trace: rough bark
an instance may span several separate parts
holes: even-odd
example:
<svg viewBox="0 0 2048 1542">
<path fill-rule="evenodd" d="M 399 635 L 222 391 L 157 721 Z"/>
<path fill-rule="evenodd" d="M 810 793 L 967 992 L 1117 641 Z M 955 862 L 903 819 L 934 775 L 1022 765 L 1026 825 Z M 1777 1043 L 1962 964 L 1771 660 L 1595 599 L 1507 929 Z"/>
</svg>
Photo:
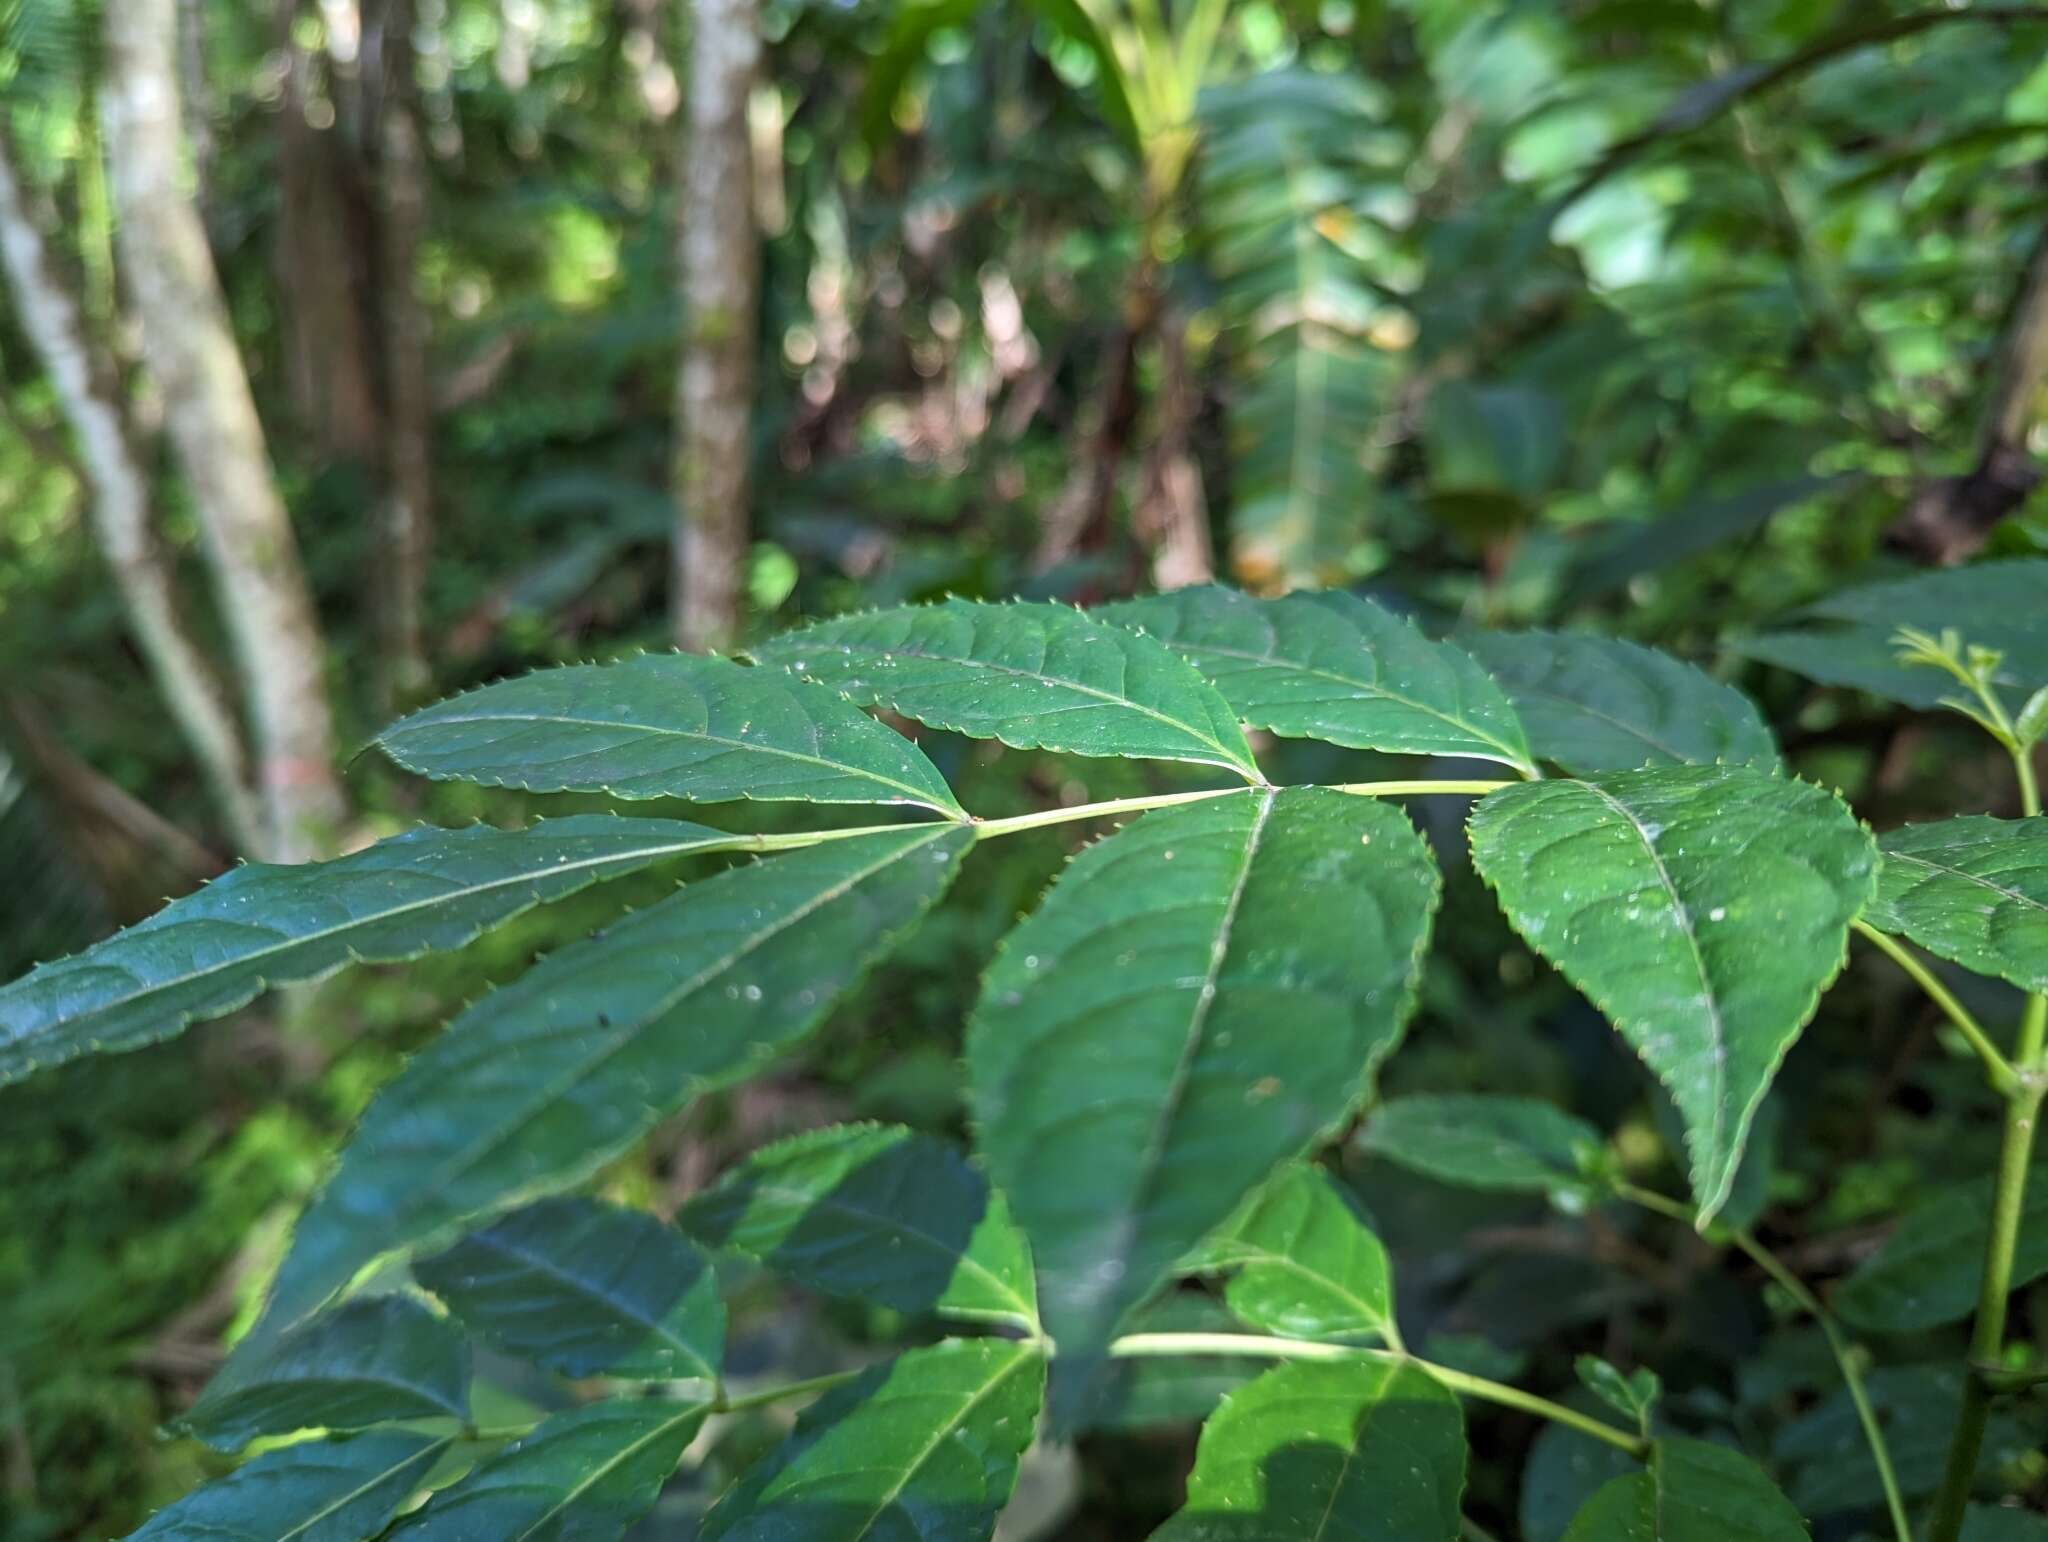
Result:
<svg viewBox="0 0 2048 1542">
<path fill-rule="evenodd" d="M 138 455 L 109 367 L 93 348 L 79 306 L 60 276 L 39 222 L 13 165 L 10 145 L 0 139 L 0 248 L 19 319 L 52 383 L 77 445 L 77 463 L 86 479 L 95 538 L 111 567 L 135 640 L 171 715 L 205 777 L 233 843 L 247 853 L 262 846 L 262 819 L 246 776 L 246 755 L 233 711 L 207 656 L 190 634 L 179 611 L 170 559 L 157 538 L 146 471 Z"/>
<path fill-rule="evenodd" d="M 2022 508 L 2044 477 L 2042 467 L 2027 447 L 2030 433 L 2042 417 L 2042 392 L 2048 384 L 2048 227 L 2036 241 L 2007 319 L 1995 383 L 1986 405 L 1976 461 L 1967 473 L 1933 480 L 1921 488 L 1886 537 L 1891 547 L 1928 562 L 1946 565 L 1962 562 L 1982 549 L 1994 528 Z"/>
<path fill-rule="evenodd" d="M 678 402 L 679 440 L 674 482 L 678 510 L 672 602 L 672 632 L 679 646 L 699 652 L 729 645 L 737 633 L 742 573 L 749 533 L 749 477 L 759 283 L 759 236 L 754 214 L 748 103 L 761 58 L 756 0 L 696 0 L 692 13 L 688 143 L 683 157 L 680 256 L 686 319 Z"/>
<path fill-rule="evenodd" d="M 278 860 L 301 860 L 331 846 L 342 810 L 317 617 L 288 516 L 273 480 L 264 438 L 199 218 L 187 192 L 176 76 L 174 0 L 129 0 L 110 13 L 106 36 L 107 77 L 101 103 L 118 222 L 117 247 L 142 328 L 144 356 L 166 399 L 168 433 L 194 497 L 206 551 L 233 641 L 252 724 L 266 818 L 265 855 Z"/>
<path fill-rule="evenodd" d="M 401 706 L 424 693 L 430 681 L 423 617 L 423 594 L 432 540 L 433 480 L 431 442 L 434 406 L 429 357 L 430 325 L 417 285 L 417 259 L 427 214 L 426 166 L 415 85 L 411 0 L 387 0 L 378 10 L 375 27 L 378 137 L 379 285 L 384 370 L 386 489 L 382 548 L 375 575 L 382 639 L 384 690 L 388 703 Z"/>
</svg>

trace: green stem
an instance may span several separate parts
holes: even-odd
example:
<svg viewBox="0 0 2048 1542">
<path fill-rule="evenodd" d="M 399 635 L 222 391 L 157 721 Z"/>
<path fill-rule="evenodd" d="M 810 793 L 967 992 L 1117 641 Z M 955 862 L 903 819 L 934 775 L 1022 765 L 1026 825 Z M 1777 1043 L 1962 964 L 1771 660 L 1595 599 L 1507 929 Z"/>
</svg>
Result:
<svg viewBox="0 0 2048 1542">
<path fill-rule="evenodd" d="M 1878 1472 L 1887 1507 L 1898 1542 L 1912 1542 L 1911 1527 L 1886 1439 L 1870 1402 L 1854 1346 L 1847 1341 L 1835 1320 L 1815 1294 L 1747 1229 L 1713 1225 L 1709 1236 L 1726 1239 L 1753 1262 L 1820 1326 L 1838 1366 Z M 1656 1192 L 1621 1183 L 1616 1185 L 1616 1196 L 1690 1227 L 1696 1225 L 1696 1214 L 1690 1207 Z"/>
<path fill-rule="evenodd" d="M 1236 1355 L 1263 1358 L 1332 1361 L 1363 1358 L 1384 1363 L 1411 1365 L 1448 1389 L 1562 1424 L 1644 1460 L 1652 1448 L 1649 1440 L 1533 1394 L 1396 1351 L 1247 1334 L 1190 1332 L 1131 1334 L 1111 1342 L 1110 1355 L 1120 1358 L 1196 1355 Z"/>
<path fill-rule="evenodd" d="M 771 1404 L 788 1399 L 824 1391 L 853 1379 L 862 1373 L 865 1367 L 831 1373 L 771 1387 L 736 1397 L 721 1395 L 712 1405 L 712 1412 L 728 1413 Z"/>
<path fill-rule="evenodd" d="M 1855 931 L 1891 957 L 1950 1019 L 1983 1062 L 1991 1086 L 2002 1096 L 2010 1097 L 2020 1085 L 2020 1079 L 2013 1065 L 1997 1047 L 1984 1028 L 1934 974 L 1894 938 L 1859 920 L 1853 923 Z"/>
</svg>

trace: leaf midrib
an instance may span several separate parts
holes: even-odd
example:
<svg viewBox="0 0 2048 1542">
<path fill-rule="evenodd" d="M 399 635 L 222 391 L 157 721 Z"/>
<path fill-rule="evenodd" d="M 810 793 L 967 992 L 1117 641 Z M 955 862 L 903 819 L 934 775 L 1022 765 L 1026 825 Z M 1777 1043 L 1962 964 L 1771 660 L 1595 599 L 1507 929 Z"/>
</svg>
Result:
<svg viewBox="0 0 2048 1542">
<path fill-rule="evenodd" d="M 1886 850 L 1882 853 L 1886 860 L 1904 861 L 1984 887 L 2024 906 L 2048 914 L 2048 905 L 2018 890 L 2010 889 L 1983 876 L 1909 853 Z"/>
<path fill-rule="evenodd" d="M 606 1293 L 593 1279 L 572 1274 L 548 1256 L 487 1233 L 479 1233 L 468 1239 L 471 1244 L 499 1254 L 551 1278 L 610 1310 L 618 1317 L 641 1326 L 651 1336 L 667 1343 L 698 1368 L 704 1379 L 715 1380 L 719 1373 L 696 1349 L 668 1329 L 665 1320 L 651 1319 L 632 1302 Z"/>
<path fill-rule="evenodd" d="M 465 1171 L 517 1132 L 534 1109 L 546 1107 L 640 1038 L 647 1026 L 778 935 L 841 898 L 885 868 L 958 826 L 937 823 L 923 839 L 897 847 L 885 856 L 824 889 L 772 925 L 750 934 L 747 941 L 669 992 L 595 1053 L 583 1058 L 527 1100 L 527 1113 L 490 1133 L 484 1141 L 461 1152 L 415 1192 L 432 1193 Z M 400 1213 L 408 1217 L 419 1214 L 422 1207 L 415 1202 Z"/>
<path fill-rule="evenodd" d="M 124 996 L 98 1004 L 85 1016 L 61 1019 L 43 1031 L 44 1035 L 128 1006 L 157 993 L 171 991 L 218 974 L 259 964 L 266 958 L 328 940 L 356 929 L 382 925 L 418 910 L 454 904 L 501 889 L 643 857 L 656 859 L 663 855 L 710 851 L 748 843 L 754 836 L 706 831 L 717 839 L 702 841 L 670 841 L 565 863 L 558 863 L 442 892 L 285 939 L 198 970 L 141 985 Z M 245 923 L 218 916 L 197 916 L 165 924 L 249 926 Z M 34 1042 L 41 1034 L 3 1041 L 7 1050 Z M 354 955 L 333 967 L 342 969 L 352 962 L 379 962 Z M 259 972 L 251 999 L 269 983 Z M 536 897 L 534 905 L 547 902 Z"/>
<path fill-rule="evenodd" d="M 452 1438 L 444 1438 L 427 1444 L 392 1463 L 353 1489 L 305 1517 L 289 1531 L 280 1534 L 277 1542 L 288 1542 L 307 1533 L 310 1529 L 364 1496 L 393 1475 L 429 1456 L 437 1456 L 453 1444 Z"/>
<path fill-rule="evenodd" d="M 849 1538 L 847 1542 L 862 1542 L 882 1515 L 886 1514 L 912 1478 L 928 1461 L 935 1450 L 956 1429 L 1012 1374 L 1024 1365 L 1031 1356 L 1025 1346 L 1013 1345 L 1009 1360 L 969 1396 L 954 1414 L 932 1433 L 930 1438 L 911 1462 L 907 1463 L 882 1495 L 860 1529 Z"/>
<path fill-rule="evenodd" d="M 1726 1027 L 1691 917 L 1648 830 L 1630 808 L 1595 783 L 1586 782 L 1581 784 L 1626 821 L 1643 845 L 1678 920 L 1701 985 L 1701 999 L 1707 1015 L 1712 1054 L 1712 1132 L 1716 1168 L 1725 1154 L 1724 1136 L 1726 1123 L 1725 1098 L 1727 1046 Z"/>
<path fill-rule="evenodd" d="M 821 643 L 816 645 L 817 653 L 910 658 L 920 661 L 988 671 L 1074 691 L 1105 703 L 1128 708 L 1214 749 L 1230 768 L 1258 775 L 1256 766 L 1249 756 L 1241 759 L 1219 739 L 1186 722 L 1125 696 L 1040 671 L 1023 669 L 976 658 L 966 658 L 924 651 L 913 645 L 881 647 L 870 643 L 841 643 L 828 647 Z M 791 645 L 800 668 L 804 654 L 801 637 Z M 1206 681 L 1196 682 L 1212 690 Z"/>
<path fill-rule="evenodd" d="M 879 772 L 768 744 L 731 738 L 702 730 L 692 730 L 614 719 L 592 719 L 563 714 L 498 712 L 451 715 L 416 724 L 409 732 L 416 733 L 445 726 L 498 723 L 522 723 L 619 730 L 649 735 L 681 738 L 748 753 L 785 758 L 843 775 L 866 779 L 908 794 L 915 803 L 943 812 L 957 811 L 957 803 L 936 801 L 930 792 Z M 429 774 L 422 765 L 406 758 L 392 741 L 396 730 L 388 730 L 379 740 L 395 760 L 422 774 Z"/>
<path fill-rule="evenodd" d="M 704 1405 L 684 1404 L 676 1414 L 622 1448 L 611 1457 L 590 1470 L 556 1502 L 507 1542 L 522 1542 L 536 1535 L 542 1526 L 562 1513 L 593 1486 L 649 1445 L 666 1435 L 679 1424 L 704 1412 Z"/>
</svg>

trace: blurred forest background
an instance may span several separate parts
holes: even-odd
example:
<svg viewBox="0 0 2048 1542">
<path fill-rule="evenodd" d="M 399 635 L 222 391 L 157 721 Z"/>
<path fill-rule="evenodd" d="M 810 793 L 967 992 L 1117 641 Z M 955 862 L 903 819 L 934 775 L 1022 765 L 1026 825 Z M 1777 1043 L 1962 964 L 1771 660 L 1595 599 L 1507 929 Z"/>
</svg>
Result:
<svg viewBox="0 0 2048 1542">
<path fill-rule="evenodd" d="M 423 817 L 509 821 L 576 801 L 410 781 L 352 750 L 393 711 L 514 671 L 652 647 L 724 648 L 811 615 L 954 593 L 1095 599 L 1217 576 L 1260 591 L 1349 584 L 1435 625 L 1591 626 L 1678 650 L 1759 696 L 1801 772 L 1846 788 L 1873 818 L 2010 804 L 1996 753 L 1849 688 L 1886 669 L 1881 648 L 1778 624 L 1845 583 L 2048 546 L 2040 387 L 2048 358 L 2048 8 L 1797 0 L 0 0 L 0 979 L 90 940 L 243 858 L 294 859 L 358 845 Z M 219 1463 L 154 1431 L 204 1381 L 274 1262 L 282 1231 L 364 1101 L 450 1009 L 553 937 L 617 908 L 611 888 L 400 976 L 361 971 L 209 1032 L 0 1093 L 0 1539 L 117 1534 Z M 1669 1229 L 1650 1239 L 1514 1198 L 1373 1188 L 1439 1351 L 1502 1375 L 1559 1342 L 1660 1353 L 1667 1383 L 1763 1433 L 1803 1507 L 1869 1502 L 1819 1344 Z M 1923 1181 L 1988 1167 L 1986 1099 L 1888 977 L 1859 971 L 1784 1078 L 1802 1113 L 1756 1203 L 1805 1270 L 1839 1270 Z M 988 948 L 1069 849 L 1055 832 L 1007 844 L 795 1072 L 699 1108 L 606 1183 L 659 1211 L 693 1190 L 733 1147 L 843 1114 L 958 1124 L 953 1034 Z M 1408 1085 L 1512 1088 L 1641 1119 L 1640 1088 L 1606 1031 L 1467 893 L 1395 1076 Z M 1192 1431 L 1091 1434 L 1114 1485 L 1075 1496 L 1071 1536 L 1129 1536 L 1171 1507 Z M 935 740 L 948 771 L 1016 806 L 1141 792 L 1149 770 L 1108 761 L 1078 771 Z M 766 1300 L 744 1358 L 826 1357 L 878 1330 L 852 1309 Z M 1896 1449 L 1929 1486 L 1947 1430 L 1912 1426 L 1947 1371 L 1880 1371 Z M 1499 1413 L 1474 1426 L 1480 1472 L 1513 1474 L 1533 1427 Z M 2004 1451 L 2039 1483 L 2038 1432 L 2003 1428 Z M 2038 592 L 1972 633 L 2048 612 Z M 1890 1069 L 1838 1071 L 1831 1041 Z"/>
</svg>

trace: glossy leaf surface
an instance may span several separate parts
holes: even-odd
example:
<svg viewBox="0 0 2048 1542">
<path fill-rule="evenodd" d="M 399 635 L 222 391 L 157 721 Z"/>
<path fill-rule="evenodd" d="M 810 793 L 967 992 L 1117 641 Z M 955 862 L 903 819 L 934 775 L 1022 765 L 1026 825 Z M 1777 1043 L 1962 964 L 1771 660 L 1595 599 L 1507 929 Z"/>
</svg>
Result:
<svg viewBox="0 0 2048 1542">
<path fill-rule="evenodd" d="M 910 803 L 958 816 L 958 804 L 937 771 L 913 744 L 831 691 L 805 685 L 779 670 L 754 670 L 725 660 L 681 654 L 648 654 L 617 663 L 547 669 L 475 690 L 423 710 L 385 729 L 377 741 L 398 764 L 423 775 L 540 791 L 584 790 L 625 798 L 678 797 L 707 802 L 747 799 L 841 803 Z"/>
<path fill-rule="evenodd" d="M 708 1260 L 686 1238 L 649 1215 L 567 1197 L 539 1201 L 466 1236 L 447 1251 L 414 1263 L 414 1275 L 485 1342 L 574 1379 L 603 1374 L 627 1380 L 717 1379 L 722 1359 L 726 1313 Z"/>
<path fill-rule="evenodd" d="M 458 1327 L 410 1296 L 393 1294 L 351 1300 L 296 1327 L 261 1354 L 240 1358 L 217 1376 L 177 1425 L 217 1448 L 233 1450 L 260 1436 L 288 1434 L 304 1428 L 354 1429 L 388 1421 L 442 1417 L 466 1418 L 471 1350 Z"/>
<path fill-rule="evenodd" d="M 1282 1161 L 1340 1122 L 1366 1093 L 1374 1067 L 1400 1040 L 1438 881 L 1428 852 L 1398 809 L 1323 789 L 1241 794 L 1152 812 L 1080 854 L 1036 911 L 1010 934 L 989 971 L 968 1035 L 970 1090 L 982 1156 L 1029 1237 L 1040 1272 L 1041 1310 L 1063 1353 L 1083 1357 L 1106 1341 L 1120 1317 Z"/>
<path fill-rule="evenodd" d="M 1982 815 L 1901 827 L 1879 838 L 1883 861 L 1878 894 L 1865 918 L 1874 928 L 1907 937 L 1941 957 L 2031 991 L 2048 991 L 2048 816 L 2011 820 Z"/>
<path fill-rule="evenodd" d="M 708 1246 L 730 1247 L 811 1288 L 908 1311 L 1005 1321 L 1028 1329 L 1036 1324 L 1035 1290 L 1028 1251 L 1001 1198 L 952 1144 L 899 1127 L 854 1124 L 803 1134 L 756 1151 L 680 1211 L 677 1223 Z"/>
<path fill-rule="evenodd" d="M 1287 1164 L 1193 1254 L 1187 1267 L 1196 1272 L 1235 1270 L 1223 1289 L 1230 1311 L 1247 1326 L 1281 1336 L 1315 1339 L 1370 1337 L 1394 1340 L 1391 1276 L 1386 1252 L 1352 1197 L 1319 1168 L 1304 1163 Z"/>
<path fill-rule="evenodd" d="M 1201 586 L 1099 608 L 1094 614 L 1147 631 L 1203 672 L 1248 724 L 1287 736 L 1384 751 L 1471 756 L 1523 768 L 1530 764 L 1529 748 L 1513 708 L 1489 675 L 1456 646 L 1427 639 L 1408 621 L 1366 601 L 1335 592 L 1260 599 L 1217 586 Z"/>
<path fill-rule="evenodd" d="M 933 825 L 828 842 L 720 874 L 619 921 L 599 935 L 564 949 L 465 1012 L 372 1103 L 331 1180 L 301 1222 L 278 1284 L 271 1316 L 285 1322 L 302 1315 L 377 1254 L 432 1237 L 464 1219 L 582 1179 L 701 1091 L 750 1075 L 806 1036 L 873 963 L 886 954 L 948 886 L 972 837 L 959 825 Z"/>
<path fill-rule="evenodd" d="M 266 1453 L 160 1511 L 130 1537 L 130 1542 L 357 1542 L 380 1534 L 393 1511 L 410 1496 L 451 1444 L 448 1438 L 381 1430 L 346 1439 L 302 1442 Z"/>
<path fill-rule="evenodd" d="M 1336 1542 L 1446 1542 L 1460 1532 L 1459 1508 L 1467 1456 L 1461 1413 L 1454 1398 L 1419 1370 L 1400 1364 L 1360 1361 L 1287 1363 L 1229 1394 L 1203 1428 L 1184 1508 L 1153 1535 L 1165 1542 Z"/>
<path fill-rule="evenodd" d="M 1620 639 L 1533 631 L 1478 633 L 1462 641 L 1501 685 L 1523 722 L 1534 754 L 1577 776 L 1656 765 L 1731 763 L 1770 769 L 1778 764 L 1777 748 L 1755 705 L 1744 695 L 1681 660 Z"/>
<path fill-rule="evenodd" d="M 1256 782 L 1259 774 L 1234 712 L 1202 677 L 1158 642 L 1057 604 L 949 602 L 875 612 L 828 621 L 775 639 L 755 651 L 762 663 L 787 667 L 863 703 L 877 705 L 933 726 L 1022 748 L 1043 748 L 1080 754 L 1186 761 L 1223 767 Z"/>
<path fill-rule="evenodd" d="M 403 1519 L 388 1535 L 395 1542 L 613 1542 L 651 1508 L 706 1415 L 708 1405 L 649 1399 L 602 1401 L 554 1415 Z"/>
<path fill-rule="evenodd" d="M 1549 781 L 1505 788 L 1475 806 L 1470 825 L 1474 861 L 1497 892 L 1512 924 L 1607 1016 L 1663 1082 L 1684 1118 L 1693 1186 L 1704 1223 L 1728 1198 L 1751 1121 L 1783 1056 L 1843 961 L 1848 926 L 1875 892 L 1875 843 L 1837 798 L 1812 786 L 1740 767 L 1699 767 L 1621 773 L 1587 781 Z"/>
<path fill-rule="evenodd" d="M 668 858 L 743 845 L 746 838 L 679 821 L 577 816 L 539 822 L 527 831 L 417 829 L 329 862 L 293 865 L 247 864 L 93 948 L 45 966 L 0 991 L 0 1085 L 83 1054 L 131 1049 L 172 1036 L 188 1024 L 235 1010 L 272 986 L 316 979 L 352 962 L 391 962 L 462 946 L 487 929 L 531 907 Z"/>
<path fill-rule="evenodd" d="M 829 1392 L 799 1417 L 793 1435 L 754 1466 L 709 1512 L 700 1535 L 707 1542 L 771 1542 L 802 1537 L 807 1542 L 857 1542 L 861 1539 L 915 1539 L 919 1542 L 985 1542 L 1015 1482 L 1018 1460 L 1031 1439 L 1043 1391 L 1045 1362 L 1027 1343 L 979 1338 L 913 1350 Z"/>
</svg>

